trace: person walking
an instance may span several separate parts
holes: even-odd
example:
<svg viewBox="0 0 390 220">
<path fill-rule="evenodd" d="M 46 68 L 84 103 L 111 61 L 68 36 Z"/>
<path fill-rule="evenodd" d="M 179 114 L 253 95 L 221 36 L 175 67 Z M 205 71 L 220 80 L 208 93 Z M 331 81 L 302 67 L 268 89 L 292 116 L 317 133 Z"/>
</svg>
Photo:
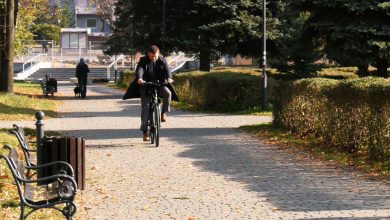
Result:
<svg viewBox="0 0 390 220">
<path fill-rule="evenodd" d="M 147 55 L 140 58 L 135 73 L 135 80 L 131 84 L 124 95 L 123 100 L 133 98 L 141 97 L 141 124 L 140 129 L 143 133 L 143 141 L 149 141 L 149 137 L 147 133 L 147 126 L 149 114 L 149 106 L 151 97 L 149 92 L 148 87 L 143 85 L 144 82 L 149 82 L 157 80 L 160 82 L 167 82 L 168 84 L 158 89 L 158 96 L 163 98 L 162 112 L 161 117 L 161 122 L 167 122 L 167 114 L 170 110 L 170 104 L 171 100 L 179 101 L 178 97 L 171 83 L 173 82 L 172 75 L 169 69 L 169 67 L 164 57 L 160 56 L 160 49 L 154 45 L 149 48 Z"/>
<path fill-rule="evenodd" d="M 76 76 L 78 80 L 78 85 L 80 89 L 81 97 L 82 98 L 86 98 L 87 86 L 88 74 L 90 71 L 88 66 L 85 62 L 83 58 L 81 58 L 76 68 Z"/>
<path fill-rule="evenodd" d="M 47 49 L 48 43 L 45 39 L 44 37 L 41 43 L 42 47 L 42 53 L 47 53 L 48 51 L 48 47 Z"/>
</svg>

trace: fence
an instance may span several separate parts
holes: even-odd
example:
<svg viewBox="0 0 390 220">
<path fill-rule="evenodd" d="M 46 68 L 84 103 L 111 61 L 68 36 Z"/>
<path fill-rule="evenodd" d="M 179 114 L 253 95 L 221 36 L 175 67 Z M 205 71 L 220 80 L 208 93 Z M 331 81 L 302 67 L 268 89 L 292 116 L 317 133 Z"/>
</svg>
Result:
<svg viewBox="0 0 390 220">
<path fill-rule="evenodd" d="M 14 57 L 15 62 L 23 63 L 40 54 L 46 54 L 46 57 L 41 61 L 49 61 L 55 63 L 60 63 L 62 66 L 68 63 L 77 63 L 82 56 L 87 62 L 92 63 L 96 65 L 108 65 L 113 61 L 113 57 L 108 56 L 104 54 L 104 47 L 103 42 L 97 41 L 89 41 L 88 48 L 61 48 L 58 41 L 50 40 L 33 40 L 35 41 L 25 42 L 24 45 L 27 45 L 27 50 L 26 54 L 19 56 Z"/>
</svg>

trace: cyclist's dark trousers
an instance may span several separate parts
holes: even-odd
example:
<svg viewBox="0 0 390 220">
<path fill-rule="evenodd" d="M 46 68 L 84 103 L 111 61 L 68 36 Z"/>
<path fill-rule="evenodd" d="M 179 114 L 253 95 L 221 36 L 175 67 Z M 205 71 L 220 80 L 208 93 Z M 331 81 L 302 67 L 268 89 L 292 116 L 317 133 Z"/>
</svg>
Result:
<svg viewBox="0 0 390 220">
<path fill-rule="evenodd" d="M 147 90 L 145 86 L 140 86 L 139 91 L 140 91 L 141 99 L 141 104 L 142 108 L 141 115 L 141 123 L 140 130 L 142 131 L 146 131 L 147 129 L 147 123 L 149 115 L 149 108 L 151 96 L 149 95 Z M 170 111 L 171 93 L 169 89 L 167 87 L 163 86 L 158 89 L 158 96 L 163 97 L 163 103 L 162 107 L 161 112 L 168 112 Z"/>
</svg>

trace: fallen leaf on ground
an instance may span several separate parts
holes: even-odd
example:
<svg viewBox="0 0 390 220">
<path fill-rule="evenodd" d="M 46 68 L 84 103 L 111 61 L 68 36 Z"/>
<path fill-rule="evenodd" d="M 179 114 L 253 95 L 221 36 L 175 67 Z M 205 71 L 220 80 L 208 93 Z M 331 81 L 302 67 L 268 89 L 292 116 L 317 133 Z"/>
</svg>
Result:
<svg viewBox="0 0 390 220">
<path fill-rule="evenodd" d="M 185 200 L 190 198 L 187 197 L 175 197 L 173 199 Z"/>
</svg>

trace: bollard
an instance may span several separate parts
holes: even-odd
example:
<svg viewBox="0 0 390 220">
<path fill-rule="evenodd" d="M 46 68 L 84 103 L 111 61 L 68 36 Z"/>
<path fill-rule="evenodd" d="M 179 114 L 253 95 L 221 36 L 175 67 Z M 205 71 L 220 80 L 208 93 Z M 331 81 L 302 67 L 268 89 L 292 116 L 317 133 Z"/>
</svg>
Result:
<svg viewBox="0 0 390 220">
<path fill-rule="evenodd" d="M 39 147 L 41 146 L 44 135 L 44 122 L 43 124 L 44 113 L 41 111 L 39 111 L 35 113 L 35 116 L 37 120 L 35 124 L 36 126 L 36 135 L 37 147 Z"/>
</svg>

